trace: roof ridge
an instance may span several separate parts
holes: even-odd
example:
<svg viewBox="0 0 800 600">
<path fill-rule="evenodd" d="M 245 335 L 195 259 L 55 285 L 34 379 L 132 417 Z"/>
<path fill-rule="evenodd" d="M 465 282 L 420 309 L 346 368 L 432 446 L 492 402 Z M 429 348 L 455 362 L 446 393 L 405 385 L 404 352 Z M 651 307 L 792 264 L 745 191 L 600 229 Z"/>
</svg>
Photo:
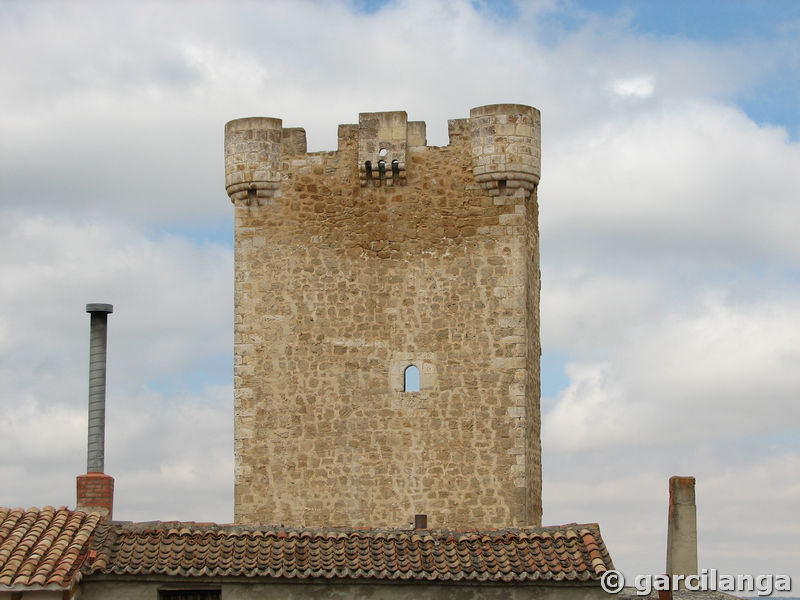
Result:
<svg viewBox="0 0 800 600">
<path fill-rule="evenodd" d="M 221 523 L 170 520 L 166 521 L 155 520 L 151 521 L 125 521 L 116 520 L 107 522 L 107 526 L 131 530 L 165 530 L 176 531 L 184 529 L 191 531 L 201 531 L 208 530 L 247 533 L 266 533 L 279 532 L 289 534 L 362 534 L 372 536 L 376 534 L 416 535 L 423 536 L 452 534 L 461 535 L 488 535 L 497 537 L 509 534 L 549 533 L 574 530 L 577 535 L 582 529 L 599 530 L 598 523 L 571 523 L 562 525 L 493 527 L 481 528 L 455 528 L 449 527 L 420 529 L 347 526 L 334 526 L 312 527 L 254 524 Z"/>
</svg>

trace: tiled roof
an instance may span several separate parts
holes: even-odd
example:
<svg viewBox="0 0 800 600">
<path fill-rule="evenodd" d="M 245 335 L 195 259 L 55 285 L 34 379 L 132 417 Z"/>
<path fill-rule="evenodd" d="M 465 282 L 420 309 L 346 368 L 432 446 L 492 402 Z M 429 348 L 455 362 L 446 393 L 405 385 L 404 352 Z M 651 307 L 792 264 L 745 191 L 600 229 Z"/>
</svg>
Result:
<svg viewBox="0 0 800 600">
<path fill-rule="evenodd" d="M 0 589 L 17 586 L 69 588 L 80 576 L 79 570 L 85 559 L 91 537 L 101 518 L 99 514 L 70 511 L 65 506 L 57 509 L 48 506 L 42 509 L 0 508 Z"/>
<path fill-rule="evenodd" d="M 245 528 L 229 525 L 200 525 L 192 523 L 113 523 L 99 526 L 93 547 L 97 552 L 96 558 L 84 567 L 85 574 L 204 576 L 238 576 L 301 579 L 355 579 L 504 582 L 549 581 L 586 582 L 599 580 L 603 572 L 614 568 L 596 524 L 540 528 L 503 529 L 480 531 L 418 530 Z"/>
<path fill-rule="evenodd" d="M 325 579 L 508 582 L 594 582 L 613 566 L 596 524 L 553 527 L 463 531 L 441 530 L 316 529 L 252 528 L 227 525 L 184 523 L 101 523 L 100 515 L 49 507 L 28 510 L 0 508 L 0 588 L 68 588 L 80 579 L 80 574 L 211 576 L 237 576 L 297 579 Z"/>
</svg>

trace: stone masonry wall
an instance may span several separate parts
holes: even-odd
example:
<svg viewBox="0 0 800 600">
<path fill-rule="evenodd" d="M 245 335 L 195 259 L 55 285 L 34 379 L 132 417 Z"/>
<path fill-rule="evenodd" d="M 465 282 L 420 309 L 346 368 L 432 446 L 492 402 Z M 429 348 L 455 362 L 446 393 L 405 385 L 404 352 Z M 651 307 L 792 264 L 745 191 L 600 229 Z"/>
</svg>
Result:
<svg viewBox="0 0 800 600">
<path fill-rule="evenodd" d="M 242 119 L 226 126 L 226 182 L 235 206 L 235 522 L 295 526 L 407 527 L 415 513 L 427 513 L 430 527 L 492 527 L 541 524 L 541 477 L 539 431 L 539 279 L 536 183 L 538 179 L 538 111 L 517 104 L 475 108 L 470 119 L 450 120 L 450 145 L 426 147 L 423 122 L 408 122 L 404 113 L 363 113 L 357 125 L 340 125 L 338 151 L 307 153 L 302 129 L 282 129 L 278 119 Z M 403 392 L 405 368 L 412 364 L 420 368 L 420 392 Z"/>
</svg>

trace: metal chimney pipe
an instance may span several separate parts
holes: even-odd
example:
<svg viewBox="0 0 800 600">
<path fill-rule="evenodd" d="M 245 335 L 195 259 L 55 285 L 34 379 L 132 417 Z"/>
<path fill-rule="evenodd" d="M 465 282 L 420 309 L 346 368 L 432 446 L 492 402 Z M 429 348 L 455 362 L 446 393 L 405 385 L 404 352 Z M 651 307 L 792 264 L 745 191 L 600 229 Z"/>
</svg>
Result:
<svg viewBox="0 0 800 600">
<path fill-rule="evenodd" d="M 106 376 L 107 318 L 109 313 L 113 312 L 112 304 L 96 303 L 86 304 L 86 312 L 91 313 L 90 330 L 89 398 L 88 415 L 88 440 L 87 473 L 104 473 L 105 396 Z"/>
</svg>

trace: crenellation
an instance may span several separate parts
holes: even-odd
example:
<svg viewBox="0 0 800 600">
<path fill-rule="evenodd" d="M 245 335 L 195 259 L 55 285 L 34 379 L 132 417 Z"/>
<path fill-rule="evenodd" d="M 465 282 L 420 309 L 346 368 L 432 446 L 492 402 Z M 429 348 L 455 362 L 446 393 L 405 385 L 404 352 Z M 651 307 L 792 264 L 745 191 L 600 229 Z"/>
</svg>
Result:
<svg viewBox="0 0 800 600">
<path fill-rule="evenodd" d="M 307 142 L 305 129 L 301 128 L 283 128 L 281 138 L 281 151 L 282 157 L 291 156 L 303 155 L 307 153 Z"/>
<path fill-rule="evenodd" d="M 360 113 L 358 124 L 339 125 L 337 151 L 307 153 L 304 129 L 283 127 L 280 119 L 240 119 L 226 125 L 226 186 L 236 209 L 235 328 L 235 520 L 240 523 L 403 527 L 414 513 L 426 513 L 434 527 L 537 525 L 541 517 L 541 471 L 539 449 L 539 287 L 536 183 L 538 179 L 538 110 L 518 105 L 494 105 L 472 110 L 470 118 L 449 120 L 450 145 L 427 147 L 425 122 L 408 120 L 405 112 Z M 411 363 L 420 370 L 420 391 L 405 392 L 404 373 Z"/>
<path fill-rule="evenodd" d="M 449 146 L 454 146 L 463 143 L 470 143 L 470 119 L 460 118 L 462 119 L 452 119 L 448 120 L 448 130 Z"/>
<path fill-rule="evenodd" d="M 422 150 L 427 147 L 426 128 L 426 123 L 423 121 L 411 121 L 407 123 L 407 146 L 409 151 L 418 150 Z"/>
</svg>

